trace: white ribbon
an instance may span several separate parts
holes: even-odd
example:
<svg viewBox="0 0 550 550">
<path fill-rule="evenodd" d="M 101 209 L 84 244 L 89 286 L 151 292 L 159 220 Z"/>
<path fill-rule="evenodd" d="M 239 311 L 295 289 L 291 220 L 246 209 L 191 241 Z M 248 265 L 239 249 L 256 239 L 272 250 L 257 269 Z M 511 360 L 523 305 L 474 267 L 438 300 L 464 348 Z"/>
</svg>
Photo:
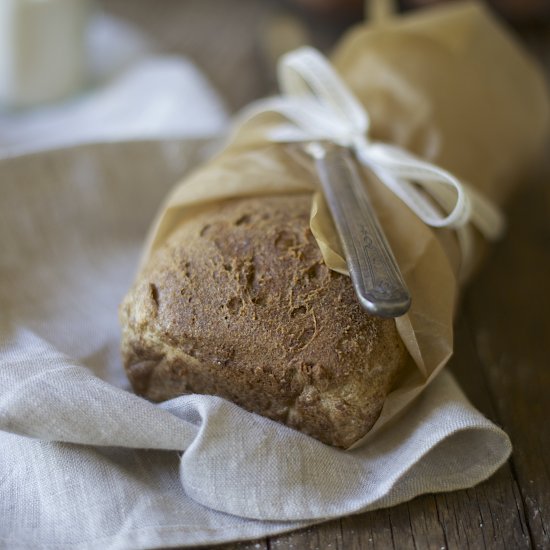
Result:
<svg viewBox="0 0 550 550">
<path fill-rule="evenodd" d="M 489 241 L 498 238 L 503 231 L 504 221 L 500 211 L 477 191 L 469 187 L 445 170 L 419 158 L 397 146 L 369 140 L 368 133 L 370 122 L 367 112 L 322 54 L 310 47 L 304 47 L 283 56 L 278 65 L 278 78 L 282 95 L 256 103 L 246 114 L 250 117 L 268 111 L 274 111 L 284 116 L 290 122 L 277 126 L 270 130 L 267 136 L 273 142 L 304 142 L 327 140 L 352 149 L 360 162 L 373 170 L 384 184 L 404 202 L 427 225 L 439 228 L 451 228 L 456 229 L 464 266 L 468 264 L 472 252 L 471 237 L 467 224 L 471 222 Z"/>
</svg>

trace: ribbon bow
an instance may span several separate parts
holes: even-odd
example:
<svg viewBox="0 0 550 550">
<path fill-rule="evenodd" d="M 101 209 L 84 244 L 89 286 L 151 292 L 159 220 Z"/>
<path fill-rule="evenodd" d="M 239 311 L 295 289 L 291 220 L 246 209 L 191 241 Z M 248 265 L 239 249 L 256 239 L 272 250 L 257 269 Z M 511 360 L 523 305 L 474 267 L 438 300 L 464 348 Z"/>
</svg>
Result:
<svg viewBox="0 0 550 550">
<path fill-rule="evenodd" d="M 249 116 L 272 110 L 282 115 L 290 122 L 272 128 L 267 137 L 274 142 L 304 142 L 327 140 L 352 149 L 358 161 L 373 170 L 384 184 L 396 195 L 427 225 L 438 228 L 452 228 L 456 230 L 462 255 L 463 267 L 469 264 L 472 249 L 471 236 L 467 224 L 471 222 L 488 240 L 494 240 L 501 235 L 504 225 L 503 217 L 498 209 L 477 191 L 462 182 L 445 170 L 413 155 L 402 148 L 384 143 L 371 141 L 368 136 L 370 121 L 366 110 L 320 52 L 310 47 L 304 47 L 284 55 L 278 64 L 278 79 L 282 95 L 259 102 L 254 106 Z"/>
</svg>

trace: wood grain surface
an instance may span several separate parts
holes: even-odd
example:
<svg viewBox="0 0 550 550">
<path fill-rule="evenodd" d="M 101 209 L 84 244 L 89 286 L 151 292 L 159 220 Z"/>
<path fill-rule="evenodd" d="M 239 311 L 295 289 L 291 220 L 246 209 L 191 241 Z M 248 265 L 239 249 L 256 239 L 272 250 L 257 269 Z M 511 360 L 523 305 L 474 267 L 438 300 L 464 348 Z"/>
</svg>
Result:
<svg viewBox="0 0 550 550">
<path fill-rule="evenodd" d="M 422 496 L 400 506 L 340 519 L 289 534 L 256 541 L 222 545 L 222 550 L 379 549 L 550 548 L 550 172 L 547 168 L 527 180 L 508 210 L 509 227 L 507 237 L 493 248 L 483 268 L 466 292 L 456 328 L 456 351 L 450 367 L 474 405 L 509 434 L 515 447 L 511 461 L 489 480 L 469 490 Z M 184 0 L 102 0 L 104 10 L 135 23 L 153 38 L 159 51 L 186 55 L 196 62 L 225 99 L 231 112 L 268 92 L 272 85 L 272 65 L 265 37 L 271 24 L 286 5 L 266 0 Z M 521 39 L 550 73 L 550 28 L 542 23 L 535 27 L 515 29 Z M 328 49 L 346 22 L 307 18 L 298 13 L 305 30 L 317 47 Z"/>
</svg>

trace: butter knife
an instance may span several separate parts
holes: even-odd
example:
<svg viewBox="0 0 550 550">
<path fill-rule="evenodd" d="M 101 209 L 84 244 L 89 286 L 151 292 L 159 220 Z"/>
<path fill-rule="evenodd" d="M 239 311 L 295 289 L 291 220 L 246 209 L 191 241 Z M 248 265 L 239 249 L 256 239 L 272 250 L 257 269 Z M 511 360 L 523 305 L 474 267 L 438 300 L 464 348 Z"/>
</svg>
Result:
<svg viewBox="0 0 550 550">
<path fill-rule="evenodd" d="M 363 178 L 359 173 L 352 153 L 348 148 L 329 142 L 311 142 L 303 147 L 305 152 L 313 157 L 323 192 L 340 238 L 353 285 L 359 301 L 364 309 L 373 315 L 389 318 L 399 317 L 407 312 L 411 303 L 411 298 L 393 254 L 371 204 Z M 365 167 L 368 177 L 377 178 L 376 173 Z"/>
</svg>

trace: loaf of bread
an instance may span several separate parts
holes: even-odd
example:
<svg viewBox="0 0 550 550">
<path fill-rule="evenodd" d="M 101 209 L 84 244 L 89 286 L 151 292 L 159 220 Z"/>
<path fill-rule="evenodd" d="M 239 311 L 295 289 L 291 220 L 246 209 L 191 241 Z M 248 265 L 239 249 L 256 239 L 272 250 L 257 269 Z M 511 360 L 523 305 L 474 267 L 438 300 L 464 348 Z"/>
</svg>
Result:
<svg viewBox="0 0 550 550">
<path fill-rule="evenodd" d="M 309 229 L 310 193 L 229 200 L 185 221 L 151 257 L 121 306 L 120 315 L 123 331 L 122 349 L 125 368 L 135 392 L 155 401 L 163 401 L 189 392 L 222 396 L 251 411 L 285 424 L 331 445 L 347 448 L 367 433 L 378 417 L 385 399 L 403 369 L 407 352 L 397 333 L 394 321 L 371 316 L 360 308 L 349 278 L 328 269 L 323 262 L 320 250 Z"/>
</svg>

